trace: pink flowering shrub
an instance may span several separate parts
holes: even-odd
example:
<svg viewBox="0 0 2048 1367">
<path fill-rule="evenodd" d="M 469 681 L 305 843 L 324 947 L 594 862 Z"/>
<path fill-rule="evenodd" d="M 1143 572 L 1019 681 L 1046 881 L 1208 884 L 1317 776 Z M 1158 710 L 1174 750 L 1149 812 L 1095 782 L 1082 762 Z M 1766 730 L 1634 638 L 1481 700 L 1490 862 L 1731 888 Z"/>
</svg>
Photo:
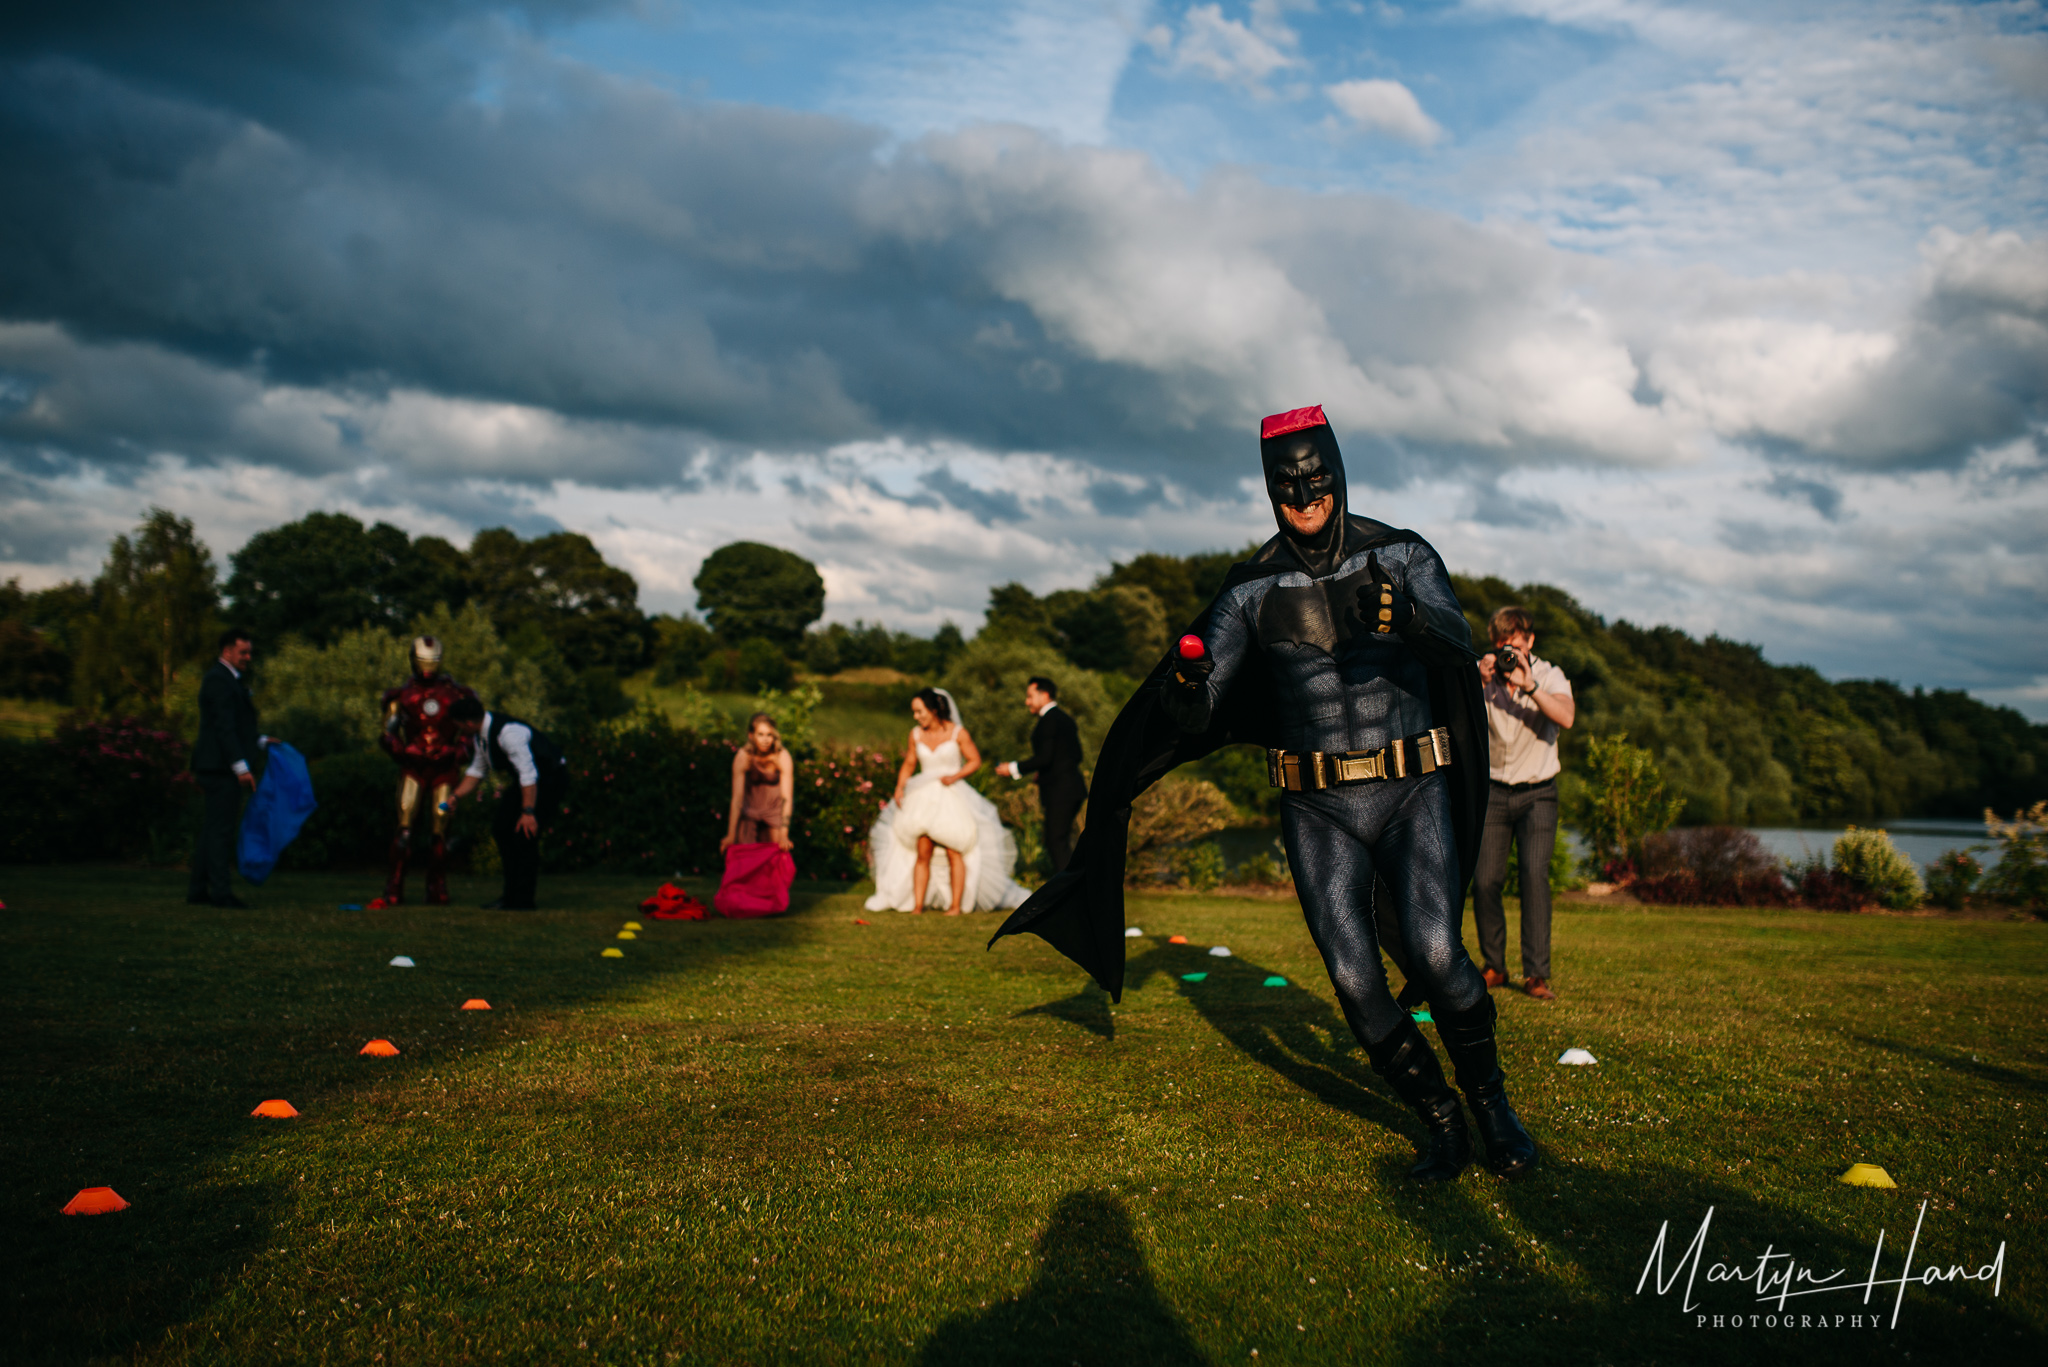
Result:
<svg viewBox="0 0 2048 1367">
<path fill-rule="evenodd" d="M 560 738 L 572 775 L 564 807 L 543 844 L 544 865 L 555 871 L 595 869 L 665 875 L 676 871 L 712 873 L 723 867 L 719 849 L 730 809 L 732 759 L 739 742 L 674 730 L 660 717 L 639 713 L 627 728 Z M 853 880 L 867 875 L 866 835 L 880 807 L 893 791 L 896 756 L 871 750 L 830 749 L 795 755 L 794 821 L 790 833 L 799 878 Z"/>
<path fill-rule="evenodd" d="M 21 863 L 145 857 L 161 862 L 183 857 L 188 807 L 197 786 L 188 771 L 189 746 L 175 734 L 143 721 L 127 718 L 103 721 L 68 720 L 49 738 L 0 744 L 0 861 Z"/>
</svg>

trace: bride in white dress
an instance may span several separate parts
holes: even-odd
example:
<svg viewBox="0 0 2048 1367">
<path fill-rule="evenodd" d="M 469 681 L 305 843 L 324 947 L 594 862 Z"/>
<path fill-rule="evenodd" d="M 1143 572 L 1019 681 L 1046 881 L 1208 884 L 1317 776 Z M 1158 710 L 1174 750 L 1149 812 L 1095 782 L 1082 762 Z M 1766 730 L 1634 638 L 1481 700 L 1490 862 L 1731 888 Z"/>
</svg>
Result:
<svg viewBox="0 0 2048 1367">
<path fill-rule="evenodd" d="M 1030 893 L 1011 879 L 1017 854 L 1013 836 L 1001 823 L 995 806 L 966 782 L 982 760 L 949 692 L 929 687 L 914 697 L 910 709 L 917 724 L 911 731 L 894 798 L 883 807 L 869 835 L 877 892 L 866 901 L 867 910 L 921 911 L 925 906 L 945 906 L 948 914 L 1019 907 Z M 934 868 L 934 848 L 944 848 L 947 857 L 942 867 Z"/>
</svg>

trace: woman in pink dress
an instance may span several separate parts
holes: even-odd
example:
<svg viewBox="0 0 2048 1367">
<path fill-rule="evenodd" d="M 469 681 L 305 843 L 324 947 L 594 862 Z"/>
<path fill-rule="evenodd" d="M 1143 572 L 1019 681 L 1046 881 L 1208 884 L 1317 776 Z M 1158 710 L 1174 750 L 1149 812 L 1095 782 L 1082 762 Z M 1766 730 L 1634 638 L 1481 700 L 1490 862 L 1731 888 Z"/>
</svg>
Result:
<svg viewBox="0 0 2048 1367">
<path fill-rule="evenodd" d="M 712 905 L 728 918 L 767 915 L 787 911 L 794 871 L 788 828 L 793 808 L 794 762 L 767 713 L 755 713 L 749 720 L 747 742 L 735 753 L 732 770 L 732 792 L 727 832 L 720 845 L 725 861 L 724 877 Z"/>
</svg>

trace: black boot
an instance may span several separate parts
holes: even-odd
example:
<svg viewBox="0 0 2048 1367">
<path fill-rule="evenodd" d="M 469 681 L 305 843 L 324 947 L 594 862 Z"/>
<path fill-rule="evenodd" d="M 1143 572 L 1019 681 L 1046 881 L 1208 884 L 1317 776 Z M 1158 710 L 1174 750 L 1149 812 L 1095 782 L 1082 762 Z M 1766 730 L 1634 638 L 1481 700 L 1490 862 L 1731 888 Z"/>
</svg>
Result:
<svg viewBox="0 0 2048 1367">
<path fill-rule="evenodd" d="M 1413 1109 L 1428 1131 L 1427 1145 L 1421 1159 L 1409 1172 L 1410 1179 L 1426 1183 L 1453 1181 L 1471 1160 L 1470 1136 L 1455 1092 L 1448 1086 L 1436 1056 L 1412 1020 L 1405 1019 L 1390 1037 L 1367 1047 L 1375 1071 L 1387 1081 L 1402 1101 Z"/>
<path fill-rule="evenodd" d="M 1516 1179 L 1531 1171 L 1536 1163 L 1537 1147 L 1515 1114 L 1506 1094 L 1504 1075 L 1498 1063 L 1494 1026 L 1496 1015 L 1495 1003 L 1489 995 L 1473 1007 L 1460 1013 L 1433 1006 L 1433 1019 L 1451 1062 L 1456 1080 L 1474 1114 L 1489 1169 L 1502 1178 Z"/>
</svg>

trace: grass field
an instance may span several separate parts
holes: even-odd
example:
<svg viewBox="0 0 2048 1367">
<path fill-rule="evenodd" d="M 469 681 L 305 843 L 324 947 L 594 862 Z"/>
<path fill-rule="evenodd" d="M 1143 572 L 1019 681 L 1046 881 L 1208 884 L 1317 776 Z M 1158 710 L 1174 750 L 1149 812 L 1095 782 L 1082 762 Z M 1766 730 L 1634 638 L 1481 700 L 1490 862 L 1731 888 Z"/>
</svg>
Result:
<svg viewBox="0 0 2048 1367">
<path fill-rule="evenodd" d="M 1227 1363 L 1494 1360 L 1510 1362 L 2024 1361 L 2048 1344 L 2043 1252 L 2048 925 L 1793 913 L 1560 907 L 1557 1004 L 1499 993 L 1512 1092 L 1547 1158 L 1536 1176 L 1509 1186 L 1476 1169 L 1448 1189 L 1414 1190 L 1402 1180 L 1419 1129 L 1363 1066 L 1293 905 L 1189 896 L 1133 897 L 1130 987 L 1117 1007 L 1036 939 L 981 949 L 996 920 L 865 914 L 843 889 L 804 888 L 795 915 L 765 922 L 647 925 L 617 961 L 600 958 L 646 888 L 597 876 L 543 882 L 544 913 L 336 910 L 375 891 L 370 877 L 280 877 L 246 913 L 184 907 L 177 873 L 13 867 L 0 874 L 7 973 L 0 1209 L 5 1211 L 6 1362 Z M 1713 1329 L 1637 1283 L 1661 1221 L 1671 1221 L 1670 1267 L 1708 1213 L 1708 1264 L 1777 1253 L 1860 1282 L 1882 1227 L 1881 1277 L 1895 1277 L 1924 1200 L 1914 1266 L 1985 1265 L 2004 1242 L 2003 1282 L 1912 1285 L 1891 1329 L 1892 1289 L 1801 1297 L 1787 1306 L 1830 1327 Z M 1703 1313 L 1776 1313 L 1703 1272 L 1693 1294 Z M 76 1189 L 115 1187 L 133 1208 L 93 1219 L 57 1214 Z M 1898 1190 L 1847 1188 L 1832 1179 L 1854 1160 L 1885 1166 Z M 249 1118 L 270 1097 L 297 1105 L 295 1121 Z M 1600 1057 L 1591 1069 L 1553 1064 L 1573 1044 Z M 357 1056 L 373 1036 L 397 1042 L 398 1059 Z"/>
</svg>

